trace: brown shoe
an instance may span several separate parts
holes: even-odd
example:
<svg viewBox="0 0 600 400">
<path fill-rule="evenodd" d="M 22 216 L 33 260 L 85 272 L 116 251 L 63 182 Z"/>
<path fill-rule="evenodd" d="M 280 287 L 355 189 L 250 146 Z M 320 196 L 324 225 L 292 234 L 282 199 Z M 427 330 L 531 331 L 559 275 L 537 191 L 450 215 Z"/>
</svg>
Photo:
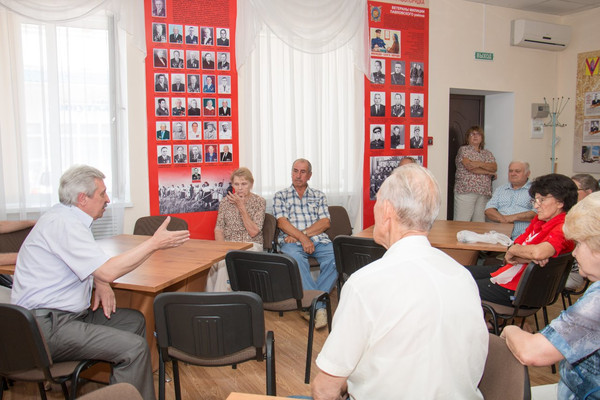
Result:
<svg viewBox="0 0 600 400">
<path fill-rule="evenodd" d="M 326 309 L 324 308 L 319 308 L 321 309 L 317 309 L 315 319 L 315 328 L 318 329 L 324 328 L 327 324 L 327 316 Z"/>
</svg>

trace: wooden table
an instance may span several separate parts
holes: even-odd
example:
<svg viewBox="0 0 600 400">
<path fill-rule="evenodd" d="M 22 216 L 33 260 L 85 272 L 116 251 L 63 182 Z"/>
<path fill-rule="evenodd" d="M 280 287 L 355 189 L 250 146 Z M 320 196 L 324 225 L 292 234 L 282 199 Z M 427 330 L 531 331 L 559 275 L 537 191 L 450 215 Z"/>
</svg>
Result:
<svg viewBox="0 0 600 400">
<path fill-rule="evenodd" d="M 226 253 L 230 250 L 244 250 L 253 246 L 249 243 L 229 242 L 191 239 L 179 247 L 158 251 L 151 255 L 144 263 L 134 270 L 114 281 L 112 285 L 114 290 L 118 307 L 136 309 L 142 312 L 146 320 L 146 338 L 150 347 L 153 370 L 158 369 L 158 354 L 154 335 L 155 325 L 153 310 L 153 303 L 156 296 L 162 292 L 183 291 L 204 291 L 209 269 L 215 263 L 225 258 Z M 149 236 L 131 235 L 121 235 L 96 241 L 108 256 L 114 256 L 132 248 L 149 238 Z M 0 266 L 0 273 L 14 274 L 14 265 Z"/>
<path fill-rule="evenodd" d="M 479 251 L 487 251 L 506 252 L 506 246 L 497 244 L 483 243 L 462 243 L 457 240 L 456 235 L 460 230 L 467 230 L 479 233 L 486 233 L 492 230 L 506 235 L 510 237 L 513 228 L 513 224 L 509 224 L 488 222 L 476 222 L 454 221 L 436 220 L 431 230 L 428 235 L 428 239 L 433 246 L 447 253 L 457 261 L 463 265 L 475 265 Z M 372 238 L 374 225 L 355 235 L 361 237 Z"/>
</svg>

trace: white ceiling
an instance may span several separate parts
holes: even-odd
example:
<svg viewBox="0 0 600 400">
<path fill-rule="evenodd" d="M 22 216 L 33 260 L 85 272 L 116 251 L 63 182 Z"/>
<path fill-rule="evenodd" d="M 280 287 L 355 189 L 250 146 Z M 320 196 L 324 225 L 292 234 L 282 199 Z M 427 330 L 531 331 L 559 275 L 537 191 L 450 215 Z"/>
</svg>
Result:
<svg viewBox="0 0 600 400">
<path fill-rule="evenodd" d="M 587 10 L 598 7 L 600 7 L 600 0 L 466 0 L 469 1 L 503 7 L 548 14 L 563 16 Z"/>
</svg>

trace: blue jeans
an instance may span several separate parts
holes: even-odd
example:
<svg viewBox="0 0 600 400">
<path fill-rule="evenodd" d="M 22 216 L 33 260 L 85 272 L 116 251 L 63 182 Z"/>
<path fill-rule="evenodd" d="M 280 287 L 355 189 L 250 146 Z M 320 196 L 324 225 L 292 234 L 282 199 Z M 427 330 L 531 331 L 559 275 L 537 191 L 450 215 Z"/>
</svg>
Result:
<svg viewBox="0 0 600 400">
<path fill-rule="evenodd" d="M 296 243 L 284 243 L 280 246 L 282 252 L 294 258 L 297 262 L 301 277 L 304 290 L 318 290 L 326 292 L 330 292 L 334 285 L 337 279 L 337 274 L 332 243 L 315 243 L 315 250 L 310 256 L 316 258 L 320 265 L 320 273 L 316 283 L 312 277 L 308 260 L 309 254 L 305 253 L 300 242 Z M 325 306 L 320 305 L 319 309 Z"/>
</svg>

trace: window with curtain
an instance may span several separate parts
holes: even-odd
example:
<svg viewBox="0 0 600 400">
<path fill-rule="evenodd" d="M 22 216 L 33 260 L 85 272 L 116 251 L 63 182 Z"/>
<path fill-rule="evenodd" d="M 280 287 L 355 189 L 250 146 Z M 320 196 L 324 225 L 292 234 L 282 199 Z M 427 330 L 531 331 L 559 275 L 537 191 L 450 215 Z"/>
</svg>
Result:
<svg viewBox="0 0 600 400">
<path fill-rule="evenodd" d="M 250 167 L 255 176 L 254 191 L 266 198 L 268 206 L 272 205 L 272 197 L 275 192 L 291 185 L 291 169 L 293 161 L 298 158 L 305 158 L 312 162 L 313 172 L 309 185 L 325 192 L 330 205 L 342 205 L 348 210 L 355 228 L 360 228 L 361 219 L 364 106 L 364 61 L 358 49 L 363 47 L 361 31 L 364 22 L 363 1 L 336 0 L 326 4 L 312 0 L 307 3 L 255 0 L 248 2 L 240 0 L 238 6 L 236 56 L 238 60 L 240 119 L 240 164 Z M 323 11 L 316 15 L 313 10 Z"/>
<path fill-rule="evenodd" d="M 119 75 L 124 68 L 117 53 L 119 46 L 115 39 L 113 17 L 109 15 L 90 15 L 68 22 L 42 22 L 17 15 L 0 9 L 2 20 L 0 32 L 6 39 L 0 47 L 5 47 L 7 56 L 0 60 L 0 69 L 9 73 L 2 75 L 3 85 L 8 89 L 3 100 L 7 106 L 0 111 L 1 152 L 0 181 L 2 188 L 0 207 L 0 219 L 36 218 L 38 214 L 58 202 L 58 186 L 61 174 L 73 164 L 88 164 L 100 169 L 106 176 L 105 180 L 112 202 L 121 205 L 129 200 L 127 174 L 127 135 L 122 107 L 119 103 L 123 95 L 120 91 Z"/>
</svg>

